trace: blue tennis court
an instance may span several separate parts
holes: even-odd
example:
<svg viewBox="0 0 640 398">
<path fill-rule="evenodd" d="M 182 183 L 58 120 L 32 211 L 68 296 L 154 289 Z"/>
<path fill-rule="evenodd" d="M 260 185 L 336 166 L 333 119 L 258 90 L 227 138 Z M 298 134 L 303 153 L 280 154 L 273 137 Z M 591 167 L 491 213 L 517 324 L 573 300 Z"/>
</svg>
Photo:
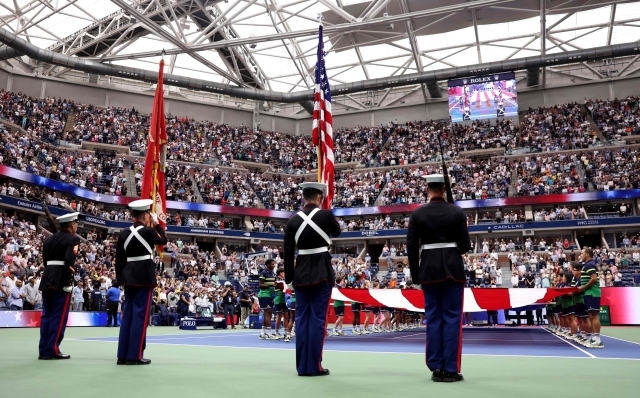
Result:
<svg viewBox="0 0 640 398">
<path fill-rule="evenodd" d="M 600 349 L 587 349 L 575 343 L 559 337 L 539 327 L 504 328 L 464 328 L 463 337 L 463 355 L 512 356 L 574 358 L 599 358 L 640 360 L 640 344 L 605 336 L 601 336 L 606 348 Z M 207 332 L 203 330 L 164 335 L 148 336 L 147 345 L 165 345 L 238 348 L 243 349 L 268 349 L 291 350 L 295 349 L 295 340 L 288 344 L 281 340 L 259 340 L 258 331 L 248 330 L 233 331 L 229 330 Z M 410 331 L 359 336 L 327 337 L 325 341 L 325 351 L 387 353 L 424 354 L 425 344 L 425 329 L 416 329 Z M 98 337 L 79 339 L 85 341 L 117 342 L 117 337 Z"/>
</svg>

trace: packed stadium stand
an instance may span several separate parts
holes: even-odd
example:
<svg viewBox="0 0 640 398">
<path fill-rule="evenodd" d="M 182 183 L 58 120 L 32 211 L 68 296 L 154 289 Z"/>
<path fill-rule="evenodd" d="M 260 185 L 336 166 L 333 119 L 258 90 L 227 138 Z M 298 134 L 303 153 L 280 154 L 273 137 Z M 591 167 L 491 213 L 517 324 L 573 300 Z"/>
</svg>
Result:
<svg viewBox="0 0 640 398">
<path fill-rule="evenodd" d="M 345 355 L 336 372 L 348 373 L 351 381 L 369 377 L 357 393 L 377 397 L 400 375 L 389 373 L 379 355 L 363 359 L 357 355 L 383 352 L 397 370 L 414 360 L 405 353 L 425 353 L 423 306 L 433 305 L 409 261 L 429 261 L 428 251 L 462 247 L 456 242 L 417 243 L 410 235 L 423 233 L 416 210 L 429 202 L 442 178 L 462 233 L 466 222 L 471 245 L 454 251 L 465 267 L 458 280 L 448 273 L 433 286 L 457 282 L 465 289 L 459 309 L 462 314 L 458 355 L 483 356 L 481 365 L 462 357 L 476 371 L 490 369 L 512 392 L 572 395 L 579 384 L 552 382 L 531 357 L 545 357 L 545 369 L 556 369 L 559 358 L 586 375 L 577 359 L 587 358 L 607 383 L 592 387 L 602 395 L 611 392 L 601 386 L 619 385 L 621 397 L 634 395 L 632 366 L 598 366 L 598 360 L 639 360 L 637 335 L 603 329 L 604 350 L 594 324 L 640 325 L 640 72 L 637 36 L 640 1 L 549 1 L 281 0 L 164 0 L 60 1 L 0 0 L 0 291 L 0 325 L 7 389 L 28 396 L 94 394 L 60 385 L 72 373 L 75 380 L 116 380 L 121 393 L 202 395 L 218 391 L 258 391 L 266 397 L 325 396 L 328 390 L 286 380 L 284 358 L 294 346 L 264 340 L 300 341 L 305 332 L 278 318 L 295 314 L 296 286 L 280 278 L 301 270 L 301 261 L 283 271 L 292 217 L 309 203 L 300 184 L 322 181 L 341 234 L 305 255 L 327 253 L 327 267 L 338 279 L 330 307 L 321 345 L 330 360 Z M 145 349 L 173 369 L 169 374 L 160 366 L 153 383 L 134 372 L 114 373 L 95 360 L 103 355 L 120 365 L 133 362 L 115 355 L 115 343 L 126 339 L 115 329 L 69 329 L 63 350 L 92 365 L 65 372 L 25 361 L 24 344 L 36 360 L 32 329 L 49 321 L 40 285 L 47 266 L 45 240 L 58 232 L 54 218 L 76 213 L 78 244 L 70 246 L 76 258 L 65 293 L 70 292 L 70 315 L 56 319 L 60 341 L 66 326 L 110 326 L 124 319 L 125 305 L 143 308 L 138 360 L 142 364 Z M 144 255 L 123 255 L 121 233 L 137 239 L 135 215 L 148 210 L 136 200 L 149 198 L 167 210 L 155 222 L 166 230 L 167 244 L 146 245 Z M 153 261 L 155 282 L 144 302 L 126 298 L 117 262 Z M 589 252 L 593 254 L 595 277 L 590 293 L 603 291 L 593 309 L 586 306 L 577 290 L 590 275 L 579 273 Z M 496 383 L 464 390 L 464 395 L 492 396 L 500 387 Z M 214 374 L 204 373 L 212 357 L 217 365 Z M 592 328 L 588 341 L 581 341 L 579 332 Z M 339 388 L 331 393 L 340 398 L 350 393 Z M 551 324 L 556 315 L 570 326 Z M 190 333 L 197 328 L 212 328 L 211 333 Z M 346 295 L 356 291 L 368 304 Z M 335 308 L 345 304 L 344 320 Z M 573 306 L 561 312 L 568 296 Z M 536 383 L 519 378 L 525 371 Z M 5 328 L 25 328 L 3 335 Z"/>
</svg>

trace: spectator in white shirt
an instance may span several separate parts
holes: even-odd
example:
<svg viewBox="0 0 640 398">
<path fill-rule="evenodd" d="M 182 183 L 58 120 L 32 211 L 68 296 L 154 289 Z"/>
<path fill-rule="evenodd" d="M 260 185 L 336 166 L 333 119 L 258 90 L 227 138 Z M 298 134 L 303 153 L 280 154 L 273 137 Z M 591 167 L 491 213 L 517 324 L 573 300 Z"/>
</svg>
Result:
<svg viewBox="0 0 640 398">
<path fill-rule="evenodd" d="M 16 280 L 15 286 L 10 290 L 10 294 L 9 305 L 10 309 L 14 311 L 21 311 L 23 308 L 23 300 L 27 297 L 22 287 L 22 280 Z"/>
<path fill-rule="evenodd" d="M 79 281 L 77 286 L 74 287 L 72 291 L 72 302 L 73 300 L 72 310 L 77 312 L 83 310 L 84 299 L 83 294 L 83 282 Z"/>
<path fill-rule="evenodd" d="M 625 217 L 627 212 L 627 206 L 623 203 L 622 203 L 619 209 L 620 215 L 621 217 Z"/>
</svg>

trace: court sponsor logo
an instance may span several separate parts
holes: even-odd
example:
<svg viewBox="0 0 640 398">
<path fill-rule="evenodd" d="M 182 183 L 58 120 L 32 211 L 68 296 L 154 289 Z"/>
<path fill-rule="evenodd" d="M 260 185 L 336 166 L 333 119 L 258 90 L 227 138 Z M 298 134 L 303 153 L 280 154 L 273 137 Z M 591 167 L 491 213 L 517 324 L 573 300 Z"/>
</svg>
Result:
<svg viewBox="0 0 640 398">
<path fill-rule="evenodd" d="M 201 229 L 190 229 L 190 233 L 205 234 L 224 235 L 224 232 L 219 230 Z"/>
<path fill-rule="evenodd" d="M 86 216 L 85 219 L 85 221 L 101 225 L 106 225 L 106 221 L 103 219 L 96 218 L 88 216 Z"/>
<path fill-rule="evenodd" d="M 584 226 L 593 225 L 597 225 L 599 224 L 599 220 L 587 220 L 585 221 L 579 221 L 577 222 L 577 226 Z"/>
<path fill-rule="evenodd" d="M 479 77 L 477 78 L 471 78 L 470 81 L 472 84 L 476 83 L 480 83 L 489 82 L 493 79 L 490 77 Z"/>
<path fill-rule="evenodd" d="M 43 210 L 43 206 L 35 203 L 26 202 L 18 200 L 17 203 L 18 206 L 20 206 L 28 208 L 32 208 L 38 210 Z"/>
<path fill-rule="evenodd" d="M 372 230 L 364 230 L 366 231 L 361 231 L 362 236 L 374 236 L 379 235 L 378 231 Z"/>
<path fill-rule="evenodd" d="M 194 320 L 183 320 L 182 322 L 182 326 L 187 327 L 195 327 L 196 325 L 196 321 Z"/>
<path fill-rule="evenodd" d="M 503 230 L 520 229 L 524 229 L 524 224 L 499 224 L 492 226 L 492 229 L 495 230 Z"/>
</svg>

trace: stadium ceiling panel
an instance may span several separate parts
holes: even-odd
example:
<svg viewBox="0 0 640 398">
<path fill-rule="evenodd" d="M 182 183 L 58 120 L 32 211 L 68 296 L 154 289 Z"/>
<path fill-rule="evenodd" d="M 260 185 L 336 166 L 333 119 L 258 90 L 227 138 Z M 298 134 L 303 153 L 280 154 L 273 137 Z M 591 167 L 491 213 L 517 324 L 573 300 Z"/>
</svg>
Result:
<svg viewBox="0 0 640 398">
<path fill-rule="evenodd" d="M 169 72 L 245 87 L 291 92 L 310 89 L 313 85 L 318 15 L 322 15 L 326 32 L 327 67 L 331 80 L 340 83 L 453 67 L 636 41 L 640 39 L 640 1 L 603 0 L 345 0 L 0 0 L 0 26 L 37 46 L 59 53 L 106 63 L 153 69 L 164 49 Z M 63 67 L 37 63 L 33 60 L 19 58 L 5 60 L 13 65 L 42 68 L 42 73 L 63 78 L 68 71 Z M 626 73 L 637 70 L 629 67 Z"/>
</svg>

